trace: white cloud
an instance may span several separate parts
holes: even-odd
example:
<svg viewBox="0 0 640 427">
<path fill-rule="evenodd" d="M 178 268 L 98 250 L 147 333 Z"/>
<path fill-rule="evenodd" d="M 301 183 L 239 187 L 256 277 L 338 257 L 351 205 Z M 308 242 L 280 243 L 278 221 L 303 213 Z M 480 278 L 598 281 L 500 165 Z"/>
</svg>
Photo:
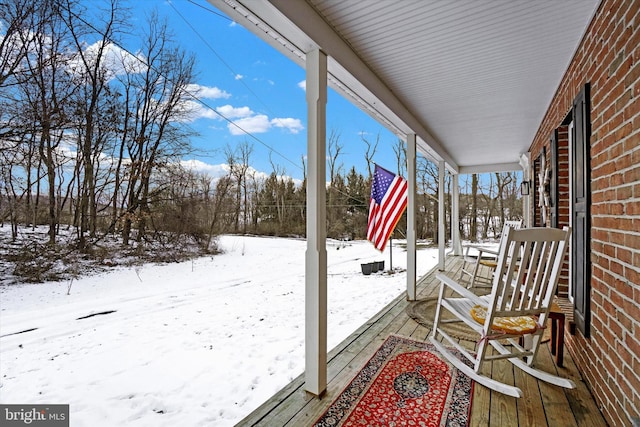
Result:
<svg viewBox="0 0 640 427">
<path fill-rule="evenodd" d="M 243 107 L 234 107 L 228 104 L 223 106 L 217 107 L 216 110 L 218 112 L 226 118 L 232 120 L 238 118 L 243 118 L 248 117 L 254 115 L 254 112 L 250 108 L 245 106 Z"/>
<path fill-rule="evenodd" d="M 275 118 L 271 120 L 271 124 L 276 127 L 287 129 L 290 133 L 294 134 L 298 133 L 304 129 L 304 127 L 299 119 L 289 118 Z"/>
<path fill-rule="evenodd" d="M 205 173 L 210 176 L 214 178 L 218 178 L 224 176 L 228 174 L 229 169 L 228 165 L 224 164 L 214 165 L 206 163 L 200 160 L 193 159 L 189 160 L 183 160 L 179 162 L 185 169 L 196 172 Z"/>
<path fill-rule="evenodd" d="M 205 86 L 197 84 L 190 84 L 186 86 L 186 91 L 198 98 L 215 99 L 223 98 L 226 99 L 232 96 L 228 93 L 216 87 Z"/>
<path fill-rule="evenodd" d="M 304 80 L 300 82 L 296 85 L 300 88 L 305 91 L 306 91 L 306 80 Z"/>
<path fill-rule="evenodd" d="M 191 122 L 201 118 L 212 119 L 216 119 L 220 118 L 219 114 L 209 108 L 198 102 L 193 100 L 187 100 L 182 104 L 184 121 Z"/>
<path fill-rule="evenodd" d="M 258 114 L 250 117 L 245 117 L 228 124 L 228 129 L 232 135 L 243 135 L 245 132 L 253 134 L 258 133 L 265 133 L 271 128 L 271 124 L 267 115 Z"/>
<path fill-rule="evenodd" d="M 227 124 L 227 128 L 232 135 L 243 135 L 246 133 L 254 134 L 267 132 L 273 128 L 278 128 L 283 129 L 293 134 L 296 134 L 305 129 L 300 119 L 292 118 L 276 118 L 270 119 L 266 114 L 259 114 L 250 109 L 248 106 L 237 107 L 227 104 L 215 108 L 218 114 L 198 105 L 193 106 L 193 116 L 199 118 L 201 117 L 213 119 L 225 119 L 232 122 Z"/>
<path fill-rule="evenodd" d="M 111 80 L 120 75 L 145 72 L 146 64 L 142 56 L 136 56 L 112 43 L 107 43 L 104 47 L 102 54 L 102 68 L 105 70 L 107 79 Z M 102 40 L 87 46 L 84 52 L 85 57 L 90 64 L 95 61 L 103 42 Z M 83 66 L 81 58 L 77 57 L 68 61 L 67 66 L 72 72 L 80 72 Z"/>
<path fill-rule="evenodd" d="M 229 132 L 233 135 L 242 135 L 246 133 L 254 134 L 267 132 L 273 128 L 279 128 L 284 129 L 293 134 L 297 134 L 305 128 L 299 119 L 291 118 L 279 118 L 269 119 L 268 115 L 260 114 L 256 114 L 247 107 L 235 108 L 227 105 L 216 109 L 228 119 L 234 121 L 227 125 Z"/>
<path fill-rule="evenodd" d="M 188 170 L 205 174 L 212 178 L 214 182 L 223 177 L 229 174 L 230 168 L 228 164 L 223 163 L 214 165 L 195 159 L 189 160 L 181 160 L 180 164 Z M 270 172 L 265 172 L 257 170 L 250 166 L 247 170 L 247 175 L 257 180 L 265 180 L 270 176 Z M 291 178 L 297 186 L 303 182 L 298 179 Z M 285 175 L 284 176 L 280 176 L 280 178 L 287 179 L 291 177 Z"/>
<path fill-rule="evenodd" d="M 235 76 L 235 80 L 240 80 L 244 78 L 244 76 L 240 74 L 236 74 Z"/>
</svg>

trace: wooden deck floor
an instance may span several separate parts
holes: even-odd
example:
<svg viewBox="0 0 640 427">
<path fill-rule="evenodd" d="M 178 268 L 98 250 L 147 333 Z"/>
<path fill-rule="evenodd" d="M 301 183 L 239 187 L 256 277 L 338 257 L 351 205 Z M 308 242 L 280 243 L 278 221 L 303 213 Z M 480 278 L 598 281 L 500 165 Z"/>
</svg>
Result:
<svg viewBox="0 0 640 427">
<path fill-rule="evenodd" d="M 493 377 L 516 385 L 524 391 L 524 397 L 517 399 L 494 392 L 480 385 L 475 384 L 470 421 L 471 426 L 607 426 L 569 354 L 565 349 L 563 368 L 557 368 L 548 346 L 543 344 L 538 354 L 542 368 L 573 379 L 577 386 L 575 390 L 568 390 L 539 381 L 522 372 L 506 361 L 495 361 L 490 369 Z M 328 354 L 328 388 L 322 398 L 313 397 L 304 391 L 304 376 L 297 378 L 240 422 L 238 426 L 309 426 L 319 417 L 388 336 L 392 333 L 427 341 L 430 330 L 418 324 L 406 314 L 407 301 L 402 294 Z M 418 288 L 419 298 L 437 295 L 438 286 L 435 269 L 422 279 Z M 446 273 L 456 278 L 462 262 L 460 257 L 448 257 Z M 466 341 L 459 341 L 468 345 L 474 345 Z"/>
</svg>

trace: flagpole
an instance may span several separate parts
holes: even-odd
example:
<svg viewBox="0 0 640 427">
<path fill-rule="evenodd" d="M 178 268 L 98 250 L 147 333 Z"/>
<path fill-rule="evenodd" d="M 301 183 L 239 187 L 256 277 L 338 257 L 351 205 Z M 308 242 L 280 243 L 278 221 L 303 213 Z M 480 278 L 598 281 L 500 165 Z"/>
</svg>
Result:
<svg viewBox="0 0 640 427">
<path fill-rule="evenodd" d="M 393 268 L 392 259 L 393 261 L 392 252 L 392 238 L 389 239 L 390 258 L 390 266 L 389 271 L 393 272 Z"/>
</svg>

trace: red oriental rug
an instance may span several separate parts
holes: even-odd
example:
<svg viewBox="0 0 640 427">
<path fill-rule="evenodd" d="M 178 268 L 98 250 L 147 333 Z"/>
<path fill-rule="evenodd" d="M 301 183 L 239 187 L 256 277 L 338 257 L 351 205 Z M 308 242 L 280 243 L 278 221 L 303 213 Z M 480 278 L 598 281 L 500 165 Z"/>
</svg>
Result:
<svg viewBox="0 0 640 427">
<path fill-rule="evenodd" d="M 321 426 L 464 426 L 468 424 L 473 387 L 473 381 L 439 356 L 432 344 L 413 340 L 395 335 L 390 335 L 372 357 L 314 425 Z M 462 361 L 463 356 L 452 350 Z"/>
</svg>

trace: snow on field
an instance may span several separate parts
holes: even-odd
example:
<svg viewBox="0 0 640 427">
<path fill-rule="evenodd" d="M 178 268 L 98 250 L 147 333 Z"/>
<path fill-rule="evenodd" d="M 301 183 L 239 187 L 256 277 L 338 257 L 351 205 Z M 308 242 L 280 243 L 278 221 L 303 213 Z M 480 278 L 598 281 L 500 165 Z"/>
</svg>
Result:
<svg viewBox="0 0 640 427">
<path fill-rule="evenodd" d="M 68 296 L 69 281 L 0 286 L 0 403 L 70 404 L 71 426 L 232 426 L 302 372 L 304 368 L 304 240 L 237 236 L 222 236 L 219 241 L 223 254 L 180 263 L 116 269 L 110 272 L 74 281 Z M 380 255 L 369 242 L 346 242 L 328 241 L 329 349 L 334 347 L 406 289 L 406 252 L 395 244 L 393 250 L 394 274 L 375 273 L 369 276 L 361 275 L 360 263 L 383 260 L 389 270 L 389 247 Z M 437 265 L 437 249 L 418 250 L 418 277 Z"/>
</svg>

